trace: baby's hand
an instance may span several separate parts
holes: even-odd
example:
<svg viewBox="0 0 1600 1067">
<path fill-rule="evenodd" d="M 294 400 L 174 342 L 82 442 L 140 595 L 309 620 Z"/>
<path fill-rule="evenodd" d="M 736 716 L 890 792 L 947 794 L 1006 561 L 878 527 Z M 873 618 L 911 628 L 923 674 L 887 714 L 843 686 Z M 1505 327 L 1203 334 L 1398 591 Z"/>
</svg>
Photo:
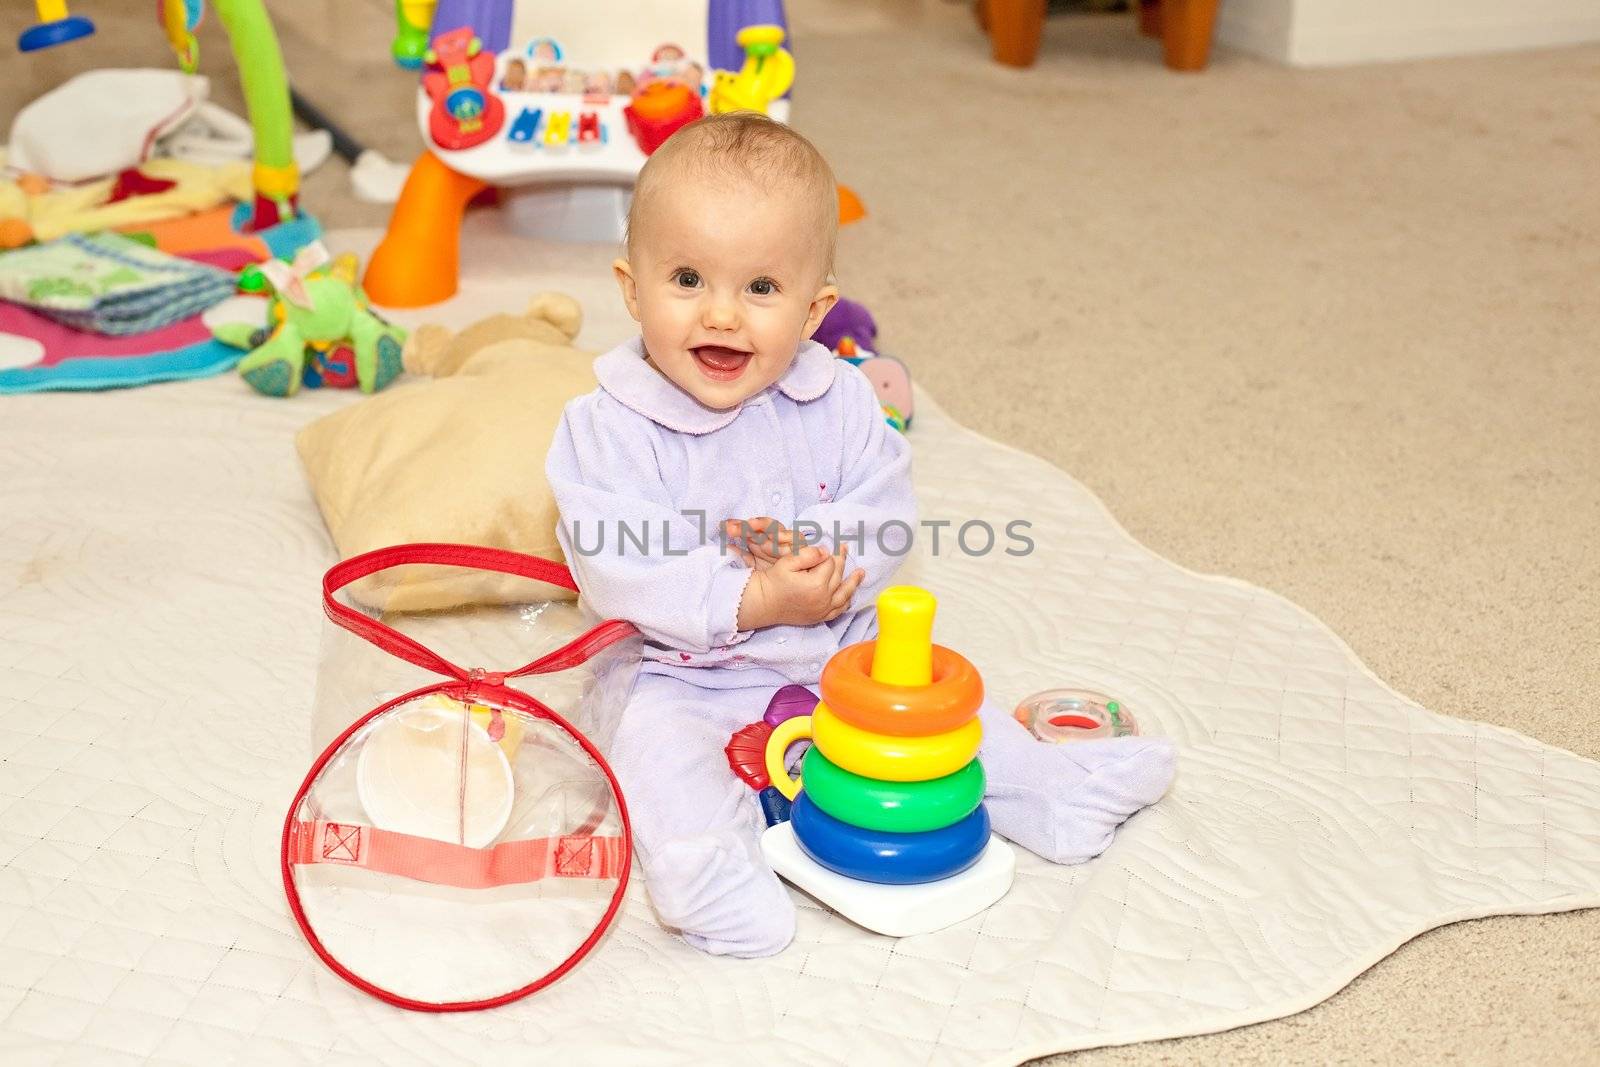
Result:
<svg viewBox="0 0 1600 1067">
<path fill-rule="evenodd" d="M 765 570 L 782 557 L 793 555 L 808 544 L 804 535 L 785 527 L 777 520 L 767 516 L 761 516 L 749 519 L 730 519 L 725 522 L 726 535 L 729 540 L 739 542 L 741 555 L 752 568 Z"/>
<path fill-rule="evenodd" d="M 831 621 L 848 609 L 854 594 L 866 574 L 860 568 L 846 578 L 846 547 L 842 546 L 835 556 L 816 546 L 805 546 L 792 555 L 779 556 L 767 567 L 757 570 L 750 578 L 741 601 L 737 624 L 739 630 L 746 631 L 777 625 L 805 626 Z"/>
</svg>

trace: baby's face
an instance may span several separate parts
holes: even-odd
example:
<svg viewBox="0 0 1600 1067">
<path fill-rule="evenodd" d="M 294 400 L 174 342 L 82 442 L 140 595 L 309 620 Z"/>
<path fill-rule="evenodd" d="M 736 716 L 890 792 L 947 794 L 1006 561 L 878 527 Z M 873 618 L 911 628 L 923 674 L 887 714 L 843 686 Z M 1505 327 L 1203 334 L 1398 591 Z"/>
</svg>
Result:
<svg viewBox="0 0 1600 1067">
<path fill-rule="evenodd" d="M 825 240 L 803 198 L 785 189 L 769 194 L 744 181 L 713 182 L 685 180 L 655 191 L 644 217 L 637 218 L 629 258 L 614 265 L 629 311 L 640 324 L 647 355 L 661 373 L 705 406 L 721 410 L 731 408 L 773 384 L 787 371 L 802 340 L 810 336 L 838 297 L 834 288 L 825 284 Z"/>
</svg>

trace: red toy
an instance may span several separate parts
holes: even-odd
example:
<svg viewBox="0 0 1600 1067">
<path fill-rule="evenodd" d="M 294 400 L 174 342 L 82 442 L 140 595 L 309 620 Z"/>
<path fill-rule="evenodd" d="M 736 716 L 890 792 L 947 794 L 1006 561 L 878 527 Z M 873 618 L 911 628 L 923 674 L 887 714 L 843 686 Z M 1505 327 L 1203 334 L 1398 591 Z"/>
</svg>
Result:
<svg viewBox="0 0 1600 1067">
<path fill-rule="evenodd" d="M 598 143 L 601 138 L 601 131 L 598 113 L 591 111 L 587 111 L 580 114 L 577 133 L 577 138 L 580 144 L 589 144 Z"/>
<path fill-rule="evenodd" d="M 473 147 L 492 138 L 503 125 L 505 114 L 503 102 L 489 89 L 495 70 L 495 55 L 482 51 L 482 42 L 469 27 L 460 27 L 435 36 L 425 58 L 430 69 L 422 76 L 422 86 L 434 102 L 429 117 L 429 133 L 435 144 L 449 151 Z"/>
<path fill-rule="evenodd" d="M 759 792 L 768 788 L 771 783 L 765 760 L 766 746 L 774 728 L 764 721 L 759 720 L 741 728 L 732 735 L 725 749 L 730 766 L 736 776 L 752 789 Z"/>
<path fill-rule="evenodd" d="M 633 94 L 631 102 L 624 112 L 629 130 L 645 155 L 650 155 L 673 133 L 686 124 L 703 116 L 704 110 L 699 94 L 676 80 L 655 80 L 639 86 Z"/>
</svg>

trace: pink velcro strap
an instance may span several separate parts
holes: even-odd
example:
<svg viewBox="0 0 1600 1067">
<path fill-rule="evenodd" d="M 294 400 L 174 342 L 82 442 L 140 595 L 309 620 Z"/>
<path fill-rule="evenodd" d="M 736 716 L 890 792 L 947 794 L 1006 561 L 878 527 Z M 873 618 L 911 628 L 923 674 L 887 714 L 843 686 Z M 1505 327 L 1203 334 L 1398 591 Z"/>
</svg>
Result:
<svg viewBox="0 0 1600 1067">
<path fill-rule="evenodd" d="M 296 822 L 287 855 L 294 865 L 323 864 L 361 868 L 435 884 L 474 889 L 536 882 L 547 877 L 609 879 L 619 878 L 626 849 L 623 837 L 580 834 L 509 841 L 484 850 L 362 825 L 317 820 Z"/>
</svg>

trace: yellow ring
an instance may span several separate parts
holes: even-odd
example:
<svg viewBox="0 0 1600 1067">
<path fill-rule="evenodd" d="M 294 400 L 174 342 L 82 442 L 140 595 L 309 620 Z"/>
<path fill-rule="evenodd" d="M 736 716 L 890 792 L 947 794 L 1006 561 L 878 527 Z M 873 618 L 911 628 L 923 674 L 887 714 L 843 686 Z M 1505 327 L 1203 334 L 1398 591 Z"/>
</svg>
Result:
<svg viewBox="0 0 1600 1067">
<path fill-rule="evenodd" d="M 886 781 L 921 781 L 945 776 L 959 770 L 976 757 L 982 738 L 981 723 L 975 718 L 957 729 L 942 733 L 913 737 L 888 735 L 866 731 L 845 722 L 823 705 L 819 705 L 811 718 L 808 731 L 825 757 L 839 767 L 865 777 Z"/>
<path fill-rule="evenodd" d="M 793 801 L 802 788 L 801 779 L 789 777 L 784 757 L 789 746 L 798 740 L 811 737 L 812 716 L 797 716 L 781 722 L 770 735 L 764 755 L 766 768 L 772 785 L 789 800 Z"/>
<path fill-rule="evenodd" d="M 252 180 L 255 189 L 264 196 L 275 199 L 285 199 L 296 194 L 299 187 L 299 170 L 295 163 L 278 166 L 273 166 L 258 162 L 253 167 Z"/>
<path fill-rule="evenodd" d="M 781 45 L 786 37 L 784 29 L 780 26 L 770 24 L 748 25 L 736 33 L 736 45 L 741 48 L 762 44 Z"/>
</svg>

